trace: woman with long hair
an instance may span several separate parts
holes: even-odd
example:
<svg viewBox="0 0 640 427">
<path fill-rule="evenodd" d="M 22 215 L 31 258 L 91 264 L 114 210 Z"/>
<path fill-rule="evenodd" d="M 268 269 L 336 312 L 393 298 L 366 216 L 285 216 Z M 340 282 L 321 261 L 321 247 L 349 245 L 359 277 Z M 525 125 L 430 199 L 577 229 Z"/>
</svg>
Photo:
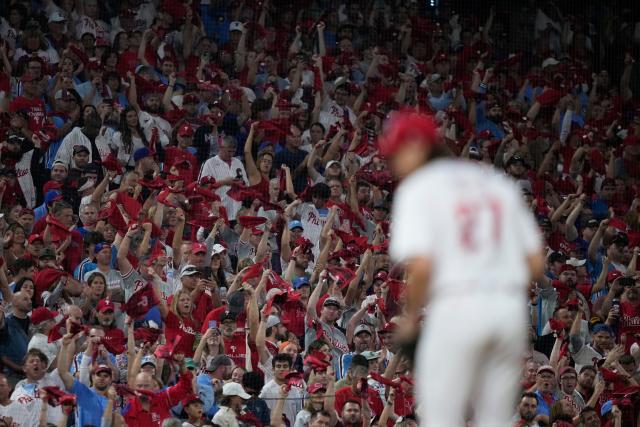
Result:
<svg viewBox="0 0 640 427">
<path fill-rule="evenodd" d="M 127 107 L 121 112 L 119 130 L 114 133 L 112 144 L 112 150 L 116 151 L 118 160 L 122 166 L 132 169 L 135 165 L 134 156 L 135 151 L 148 145 L 145 135 L 141 127 L 136 110 L 132 107 Z"/>
<path fill-rule="evenodd" d="M 196 338 L 196 333 L 200 330 L 200 326 L 194 318 L 192 314 L 194 306 L 191 294 L 187 289 L 181 289 L 172 298 L 169 309 L 167 309 L 166 304 L 162 299 L 160 302 L 159 307 L 165 326 L 165 336 L 168 343 L 173 343 L 177 336 L 181 337 L 179 345 L 180 352 L 186 357 L 193 357 L 194 353 L 194 345 Z"/>
<path fill-rule="evenodd" d="M 203 335 L 194 353 L 193 360 L 203 371 L 215 357 L 222 354 L 225 354 L 225 350 L 221 334 L 216 322 L 215 326 L 212 324 Z"/>
<path fill-rule="evenodd" d="M 21 225 L 16 222 L 10 226 L 5 234 L 5 243 L 9 239 L 8 246 L 5 244 L 5 251 L 10 252 L 12 256 L 16 259 L 21 257 L 25 254 L 26 250 L 26 234 L 25 230 Z"/>
<path fill-rule="evenodd" d="M 83 289 L 83 293 L 79 305 L 82 310 L 84 319 L 90 324 L 94 324 L 95 313 L 94 309 L 99 301 L 107 296 L 107 283 L 105 275 L 96 270 L 87 274 L 86 283 Z"/>
</svg>

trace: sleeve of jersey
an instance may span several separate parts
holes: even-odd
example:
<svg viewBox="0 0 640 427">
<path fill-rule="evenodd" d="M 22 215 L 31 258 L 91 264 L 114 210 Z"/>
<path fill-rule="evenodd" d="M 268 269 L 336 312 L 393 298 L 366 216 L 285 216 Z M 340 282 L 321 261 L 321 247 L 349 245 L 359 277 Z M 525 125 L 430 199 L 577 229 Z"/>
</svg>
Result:
<svg viewBox="0 0 640 427">
<path fill-rule="evenodd" d="M 428 207 L 427 195 L 423 185 L 417 185 L 415 180 L 399 187 L 393 206 L 393 219 L 391 227 L 390 253 L 393 259 L 400 261 L 420 255 L 427 255 L 432 252 L 433 242 L 433 237 L 430 231 L 433 218 Z"/>
</svg>

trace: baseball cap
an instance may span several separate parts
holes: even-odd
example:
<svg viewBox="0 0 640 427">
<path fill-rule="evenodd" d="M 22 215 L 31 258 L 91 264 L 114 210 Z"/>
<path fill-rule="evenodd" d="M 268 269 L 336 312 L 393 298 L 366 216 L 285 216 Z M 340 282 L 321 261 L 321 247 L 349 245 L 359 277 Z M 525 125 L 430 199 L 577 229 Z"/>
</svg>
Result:
<svg viewBox="0 0 640 427">
<path fill-rule="evenodd" d="M 573 373 L 577 375 L 576 369 L 570 366 L 565 366 L 560 369 L 558 377 L 561 378 L 564 374 L 569 373 Z"/>
<path fill-rule="evenodd" d="M 368 360 L 376 360 L 381 356 L 382 352 L 383 351 L 365 351 L 360 354 Z"/>
<path fill-rule="evenodd" d="M 205 253 L 207 252 L 207 248 L 205 244 L 201 243 L 194 243 L 192 246 L 192 253 L 194 254 L 201 253 Z"/>
<path fill-rule="evenodd" d="M 156 358 L 152 355 L 145 355 L 141 360 L 141 367 L 147 364 L 150 364 L 154 366 L 154 367 L 158 367 L 157 366 Z"/>
<path fill-rule="evenodd" d="M 75 98 L 71 91 L 64 89 L 66 90 L 60 90 L 56 91 L 54 97 L 56 100 L 65 99 L 75 99 Z"/>
<path fill-rule="evenodd" d="M 225 311 L 220 317 L 220 322 L 221 324 L 225 322 L 227 320 L 231 320 L 235 322 L 237 319 L 237 315 L 234 313 L 230 311 Z"/>
<path fill-rule="evenodd" d="M 608 400 L 608 401 L 604 403 L 601 407 L 601 416 L 604 416 L 613 409 L 613 400 Z"/>
<path fill-rule="evenodd" d="M 183 124 L 179 129 L 177 133 L 178 136 L 192 136 L 194 132 L 192 127 L 187 124 Z"/>
<path fill-rule="evenodd" d="M 101 313 L 105 312 L 106 311 L 115 311 L 115 306 L 113 302 L 109 299 L 102 299 L 97 303 L 96 308 L 96 310 Z"/>
<path fill-rule="evenodd" d="M 559 64 L 559 61 L 552 57 L 547 57 L 542 63 L 542 67 L 543 69 L 549 66 L 554 66 Z"/>
<path fill-rule="evenodd" d="M 217 355 L 210 361 L 207 367 L 207 370 L 211 372 L 216 370 L 221 366 L 230 366 L 232 365 L 232 361 L 228 356 L 224 355 Z"/>
<path fill-rule="evenodd" d="M 136 163 L 145 158 L 152 156 L 150 151 L 147 147 L 143 147 L 136 150 L 133 156 L 135 164 Z"/>
<path fill-rule="evenodd" d="M 323 304 L 323 307 L 328 306 L 334 306 L 338 308 L 342 308 L 342 303 L 341 305 L 340 301 L 335 298 L 331 297 L 330 297 L 326 299 Z"/>
<path fill-rule="evenodd" d="M 368 325 L 363 324 L 361 324 L 357 326 L 354 331 L 354 336 L 356 336 L 361 333 L 364 332 L 369 333 L 367 334 L 371 335 L 371 330 Z"/>
<path fill-rule="evenodd" d="M 184 359 L 185 367 L 188 369 L 197 369 L 197 365 L 193 359 L 194 358 L 186 358 Z"/>
<path fill-rule="evenodd" d="M 193 93 L 188 93 L 183 96 L 182 101 L 183 104 L 197 103 L 199 102 L 199 98 Z M 191 128 L 188 124 L 185 124 L 180 128 L 185 127 Z"/>
<path fill-rule="evenodd" d="M 563 253 L 559 252 L 552 252 L 548 257 L 548 262 L 552 263 L 557 262 L 565 263 L 567 258 L 566 257 Z"/>
<path fill-rule="evenodd" d="M 601 323 L 594 326 L 591 332 L 594 334 L 601 332 L 605 332 L 611 334 L 609 335 L 613 335 L 613 330 L 608 325 L 604 324 Z"/>
<path fill-rule="evenodd" d="M 185 408 L 190 404 L 196 402 L 203 404 L 203 401 L 196 395 L 192 393 L 190 393 L 181 400 L 181 405 L 182 403 L 183 408 Z"/>
<path fill-rule="evenodd" d="M 33 244 L 36 241 L 44 242 L 43 237 L 42 235 L 38 234 L 33 234 L 29 236 L 28 240 L 29 244 Z"/>
<path fill-rule="evenodd" d="M 94 248 L 94 254 L 98 254 L 100 252 L 104 249 L 107 249 L 111 250 L 112 248 L 110 244 L 103 242 L 96 244 Z"/>
<path fill-rule="evenodd" d="M 56 190 L 49 190 L 45 195 L 44 200 L 45 204 L 49 205 L 50 204 L 56 201 L 62 200 L 62 195 L 60 191 Z"/>
<path fill-rule="evenodd" d="M 335 160 L 330 160 L 326 165 L 325 169 L 327 169 L 333 166 L 334 165 L 338 165 L 341 169 L 342 167 L 341 163 Z"/>
<path fill-rule="evenodd" d="M 609 271 L 607 275 L 607 282 L 611 283 L 617 279 L 623 276 L 622 272 L 618 271 L 620 270 L 613 270 Z"/>
<path fill-rule="evenodd" d="M 214 244 L 212 248 L 212 256 L 215 255 L 220 254 L 225 251 L 226 251 L 226 248 L 220 244 Z"/>
<path fill-rule="evenodd" d="M 93 374 L 98 374 L 102 372 L 107 372 L 111 374 L 112 372 L 111 367 L 105 364 L 99 364 L 101 365 L 97 365 L 92 371 Z"/>
<path fill-rule="evenodd" d="M 289 222 L 288 226 L 290 231 L 296 228 L 300 228 L 300 229 L 304 230 L 304 228 L 302 222 L 298 220 L 293 220 Z"/>
<path fill-rule="evenodd" d="M 294 280 L 292 284 L 294 289 L 296 289 L 296 290 L 303 286 L 310 286 L 310 284 L 309 280 L 305 277 L 299 277 Z"/>
<path fill-rule="evenodd" d="M 233 382 L 229 382 L 223 386 L 223 396 L 236 396 L 240 397 L 245 400 L 251 399 L 251 396 L 245 392 L 243 388 L 240 384 Z"/>
<path fill-rule="evenodd" d="M 382 136 L 378 141 L 380 154 L 383 156 L 388 156 L 392 155 L 402 146 L 409 141 L 416 141 L 425 146 L 439 145 L 442 141 L 437 136 L 437 126 L 432 117 L 425 114 L 404 111 L 392 114 L 387 123 Z"/>
<path fill-rule="evenodd" d="M 436 73 L 429 75 L 429 82 L 434 82 L 440 80 L 442 78 L 440 74 Z"/>
<path fill-rule="evenodd" d="M 199 272 L 196 266 L 189 264 L 187 264 L 181 269 L 180 274 L 180 278 L 197 274 L 199 274 Z"/>
<path fill-rule="evenodd" d="M 39 307 L 31 311 L 31 322 L 33 325 L 37 325 L 45 321 L 52 320 L 59 314 L 52 311 L 45 307 Z"/>
<path fill-rule="evenodd" d="M 567 260 L 566 263 L 574 267 L 580 267 L 585 265 L 586 263 L 586 259 L 580 259 L 572 257 Z"/>
<path fill-rule="evenodd" d="M 56 11 L 53 11 L 49 17 L 48 21 L 49 23 L 58 22 L 64 22 L 67 20 L 65 16 L 63 16 L 60 12 Z"/>
<path fill-rule="evenodd" d="M 382 200 L 381 200 L 379 201 L 378 201 L 374 204 L 373 209 L 379 209 L 387 211 L 389 210 L 389 206 Z"/>
<path fill-rule="evenodd" d="M 319 391 L 326 391 L 326 386 L 322 385 L 324 384 L 318 383 L 317 382 L 309 385 L 308 384 L 307 391 L 309 394 L 313 394 Z"/>
<path fill-rule="evenodd" d="M 9 143 L 13 143 L 20 144 L 25 141 L 26 138 L 20 133 L 15 133 L 8 136 L 7 141 Z"/>
<path fill-rule="evenodd" d="M 281 323 L 281 321 L 279 317 L 274 315 L 269 315 L 267 319 L 266 326 L 268 328 L 270 328 L 277 325 Z"/>
<path fill-rule="evenodd" d="M 520 164 L 523 166 L 527 165 L 526 164 L 524 160 L 521 156 L 517 155 L 514 155 L 508 160 L 506 166 L 508 167 L 515 164 Z"/>
<path fill-rule="evenodd" d="M 539 375 L 544 372 L 548 372 L 552 373 L 555 377 L 555 371 L 553 367 L 549 365 L 542 365 L 544 366 L 540 366 L 537 371 L 537 375 Z"/>
<path fill-rule="evenodd" d="M 393 322 L 387 322 L 379 332 L 382 333 L 386 333 L 395 331 L 397 324 Z"/>
<path fill-rule="evenodd" d="M 83 152 L 89 153 L 90 152 L 88 148 L 86 146 L 82 145 L 75 145 L 73 148 L 73 155 Z"/>
<path fill-rule="evenodd" d="M 230 33 L 232 31 L 243 31 L 243 26 L 241 22 L 237 21 L 234 21 L 230 23 L 229 29 Z"/>
</svg>

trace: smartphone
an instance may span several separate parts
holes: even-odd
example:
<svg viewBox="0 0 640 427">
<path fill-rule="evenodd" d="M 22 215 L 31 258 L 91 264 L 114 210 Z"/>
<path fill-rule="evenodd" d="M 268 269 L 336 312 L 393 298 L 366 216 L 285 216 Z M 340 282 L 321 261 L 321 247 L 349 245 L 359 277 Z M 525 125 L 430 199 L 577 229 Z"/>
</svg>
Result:
<svg viewBox="0 0 640 427">
<path fill-rule="evenodd" d="M 242 171 L 239 167 L 237 170 L 236 168 L 236 175 L 235 179 L 238 180 L 243 180 L 243 176 Z"/>
<path fill-rule="evenodd" d="M 218 324 L 216 320 L 210 320 L 208 324 L 208 329 L 218 329 Z"/>
</svg>

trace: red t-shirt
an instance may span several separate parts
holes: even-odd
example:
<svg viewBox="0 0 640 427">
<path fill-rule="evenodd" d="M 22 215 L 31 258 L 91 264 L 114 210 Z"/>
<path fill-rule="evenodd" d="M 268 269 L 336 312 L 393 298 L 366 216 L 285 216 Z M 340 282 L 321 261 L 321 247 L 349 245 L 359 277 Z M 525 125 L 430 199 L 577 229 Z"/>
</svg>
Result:
<svg viewBox="0 0 640 427">
<path fill-rule="evenodd" d="M 236 332 L 230 339 L 223 336 L 223 342 L 225 350 L 225 354 L 232 359 L 235 365 L 243 367 L 246 365 L 246 340 L 244 332 Z"/>
<path fill-rule="evenodd" d="M 179 344 L 179 347 L 184 350 L 185 357 L 193 357 L 194 349 L 194 344 L 196 340 L 197 326 L 195 322 L 188 318 L 180 318 L 170 311 L 165 320 L 165 334 L 167 342 L 172 342 L 177 335 L 181 336 L 181 340 Z"/>
<path fill-rule="evenodd" d="M 46 119 L 46 114 L 44 102 L 38 98 L 30 99 L 22 96 L 18 96 L 12 100 L 9 106 L 9 112 L 26 111 L 29 120 L 28 126 L 31 131 L 35 132 L 39 130 L 44 126 Z"/>
<path fill-rule="evenodd" d="M 210 296 L 203 292 L 197 296 L 197 300 L 195 302 L 195 307 L 192 313 L 194 319 L 197 323 L 202 325 L 202 333 L 206 332 L 206 330 L 209 323 L 204 321 L 208 313 L 214 309 L 212 300 Z M 170 305 L 173 299 L 173 294 L 167 298 L 167 305 Z"/>
<path fill-rule="evenodd" d="M 160 426 L 162 421 L 172 416 L 170 411 L 172 407 L 178 404 L 185 395 L 192 393 L 192 374 L 188 371 L 181 374 L 177 384 L 169 388 L 158 393 L 151 398 L 150 411 L 145 411 L 139 398 L 137 397 L 130 400 L 124 410 L 124 417 L 127 425 L 146 426 Z"/>
</svg>

